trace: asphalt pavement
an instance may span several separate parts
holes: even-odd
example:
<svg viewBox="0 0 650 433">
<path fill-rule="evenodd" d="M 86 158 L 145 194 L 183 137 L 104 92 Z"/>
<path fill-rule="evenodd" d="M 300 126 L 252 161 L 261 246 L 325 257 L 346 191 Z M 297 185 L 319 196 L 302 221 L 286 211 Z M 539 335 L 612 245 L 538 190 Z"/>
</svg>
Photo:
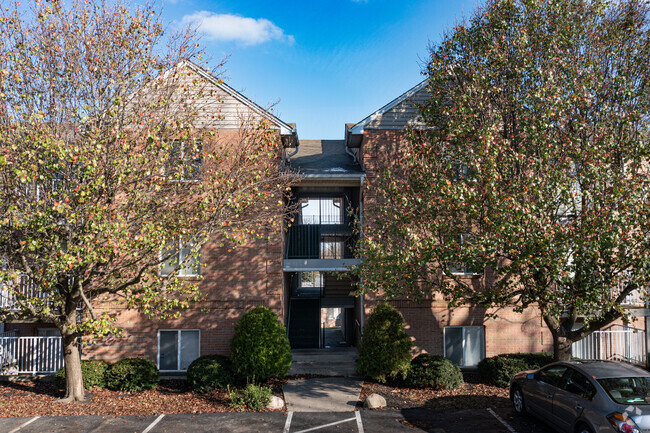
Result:
<svg viewBox="0 0 650 433">
<path fill-rule="evenodd" d="M 0 418 L 0 432 L 5 433 L 141 433 L 197 433 L 218 432 L 247 433 L 251 432 L 272 433 L 305 433 L 309 432 L 328 433 L 369 433 L 373 432 L 402 433 L 408 432 L 449 433 L 553 433 L 553 430 L 534 418 L 517 416 L 511 408 L 501 409 L 434 410 L 430 409 L 386 410 L 367 410 L 343 412 L 284 412 L 197 414 L 164 414 L 153 416 L 86 416 L 64 417 Z"/>
</svg>

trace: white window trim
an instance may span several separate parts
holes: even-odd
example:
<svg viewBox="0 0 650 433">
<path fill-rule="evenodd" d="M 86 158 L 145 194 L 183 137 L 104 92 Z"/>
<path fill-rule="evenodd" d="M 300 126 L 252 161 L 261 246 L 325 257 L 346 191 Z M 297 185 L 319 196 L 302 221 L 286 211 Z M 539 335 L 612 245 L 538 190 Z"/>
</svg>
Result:
<svg viewBox="0 0 650 433">
<path fill-rule="evenodd" d="M 464 263 L 462 263 L 463 270 L 454 270 L 450 269 L 450 273 L 453 275 L 470 276 L 478 276 L 483 275 L 483 272 L 475 272 L 467 271 L 467 265 Z M 471 233 L 462 233 L 458 236 L 460 236 L 461 244 L 461 248 L 465 241 L 465 238 L 471 236 Z"/>
<path fill-rule="evenodd" d="M 180 255 L 182 251 L 185 244 L 181 239 L 178 239 L 178 263 L 175 265 L 179 267 L 175 275 L 178 277 L 186 277 L 190 278 L 195 277 L 201 277 L 201 262 L 202 246 L 199 248 L 197 260 L 198 273 L 185 273 L 185 268 L 181 264 Z M 170 276 L 171 272 L 166 274 L 163 272 L 164 263 L 162 251 L 163 246 L 159 251 L 159 258 L 160 264 L 158 273 L 160 277 L 166 278 Z"/>
<path fill-rule="evenodd" d="M 157 359 L 156 361 L 158 370 L 161 372 L 184 372 L 188 370 L 180 370 L 181 356 L 181 331 L 198 331 L 198 356 L 197 358 L 201 356 L 201 333 L 200 329 L 159 329 L 157 332 Z M 177 343 L 177 367 L 180 369 L 174 370 L 160 370 L 160 337 L 161 331 L 166 332 L 171 332 L 176 331 L 178 336 Z"/>
<path fill-rule="evenodd" d="M 185 170 L 186 168 L 184 164 L 188 162 L 185 158 L 185 147 L 188 141 L 180 140 L 174 140 L 179 143 L 180 151 L 179 158 L 181 170 L 181 175 L 180 179 L 172 179 L 167 171 L 167 168 L 163 167 L 165 179 L 170 182 L 189 183 L 199 183 L 202 181 L 203 171 L 203 151 L 202 147 L 203 145 L 202 140 L 197 140 L 201 146 L 201 171 L 197 178 L 187 178 L 185 175 Z"/>
<path fill-rule="evenodd" d="M 476 368 L 476 366 L 467 366 L 465 358 L 466 358 L 466 328 L 481 328 L 483 333 L 483 353 L 481 353 L 481 359 L 485 359 L 486 339 L 485 326 L 479 325 L 473 325 L 461 326 L 455 325 L 457 326 L 443 326 L 443 349 L 444 357 L 447 358 L 446 347 L 446 337 L 447 329 L 452 329 L 450 328 L 458 329 L 458 328 L 462 329 L 462 336 L 461 340 L 462 346 L 462 364 L 458 366 L 461 368 Z"/>
</svg>

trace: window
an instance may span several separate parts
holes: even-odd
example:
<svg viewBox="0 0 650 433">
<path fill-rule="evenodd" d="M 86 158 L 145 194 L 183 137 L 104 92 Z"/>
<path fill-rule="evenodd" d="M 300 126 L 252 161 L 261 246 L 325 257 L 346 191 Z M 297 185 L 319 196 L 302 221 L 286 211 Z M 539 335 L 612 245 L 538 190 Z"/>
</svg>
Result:
<svg viewBox="0 0 650 433">
<path fill-rule="evenodd" d="M 300 273 L 300 287 L 313 288 L 319 288 L 323 287 L 323 274 L 318 271 L 304 271 Z"/>
<path fill-rule="evenodd" d="M 60 337 L 61 335 L 60 331 L 56 328 L 38 328 L 37 331 L 37 336 L 48 337 Z"/>
<path fill-rule="evenodd" d="M 587 377 L 576 371 L 572 369 L 570 369 L 566 382 L 562 388 L 567 391 L 571 393 L 579 396 L 582 398 L 590 400 L 595 394 L 596 390 Z"/>
<path fill-rule="evenodd" d="M 186 371 L 191 362 L 200 356 L 200 330 L 158 330 L 158 367 L 160 371 Z"/>
<path fill-rule="evenodd" d="M 538 374 L 538 380 L 547 384 L 557 387 L 559 386 L 563 376 L 568 368 L 564 366 L 552 366 L 541 370 Z"/>
<path fill-rule="evenodd" d="M 444 356 L 460 367 L 476 367 L 481 360 L 485 357 L 485 347 L 484 326 L 450 326 L 444 328 Z"/>
<path fill-rule="evenodd" d="M 477 275 L 483 272 L 481 269 L 474 268 L 465 263 L 459 262 L 454 262 L 448 264 L 449 269 L 452 274 L 461 275 Z M 459 244 L 461 255 L 464 245 L 468 244 L 472 239 L 473 235 L 469 234 L 460 234 L 460 244 Z"/>
<path fill-rule="evenodd" d="M 177 140 L 172 143 L 170 150 L 170 157 L 166 167 L 166 175 L 173 180 L 186 181 L 192 181 L 201 180 L 202 160 L 202 152 L 203 154 L 202 142 L 198 140 L 192 143 Z"/>
<path fill-rule="evenodd" d="M 344 254 L 345 242 L 338 237 L 334 236 L 323 236 L 320 245 L 320 259 L 344 259 Z"/>
<path fill-rule="evenodd" d="M 617 377 L 613 378 L 597 379 L 598 383 L 602 386 L 615 403 L 627 405 L 650 405 L 650 377 Z"/>
<path fill-rule="evenodd" d="M 309 198 L 300 200 L 300 224 L 311 224 L 334 225 L 343 224 L 343 198 Z"/>
<path fill-rule="evenodd" d="M 196 252 L 197 246 L 191 242 L 184 242 L 180 240 L 169 241 L 161 250 L 159 258 L 163 261 L 161 265 L 160 275 L 165 277 L 170 275 L 177 270 L 176 275 L 181 276 L 196 276 L 200 275 L 200 246 Z"/>
</svg>

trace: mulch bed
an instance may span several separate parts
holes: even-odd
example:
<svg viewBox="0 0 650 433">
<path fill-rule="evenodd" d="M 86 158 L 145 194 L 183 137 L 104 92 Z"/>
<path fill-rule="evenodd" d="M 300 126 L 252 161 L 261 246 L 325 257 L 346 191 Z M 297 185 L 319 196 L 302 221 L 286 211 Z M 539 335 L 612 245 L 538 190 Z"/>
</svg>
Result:
<svg viewBox="0 0 650 433">
<path fill-rule="evenodd" d="M 72 404 L 58 403 L 55 401 L 63 397 L 63 392 L 55 387 L 51 381 L 42 380 L 40 381 L 10 382 L 0 384 L 0 417 L 64 416 L 87 415 L 152 415 L 156 414 L 237 412 L 228 406 L 227 398 L 228 394 L 227 390 L 221 390 L 211 393 L 201 394 L 191 391 L 184 380 L 162 380 L 155 390 L 133 393 L 94 388 L 86 392 L 86 402 Z M 274 394 L 282 397 L 282 386 L 287 380 L 270 380 L 265 385 L 271 387 Z"/>
<path fill-rule="evenodd" d="M 10 382 L 0 384 L 0 417 L 66 416 L 83 415 L 146 415 L 184 413 L 203 413 L 236 412 L 228 404 L 228 390 L 221 390 L 206 394 L 191 392 L 185 380 L 162 380 L 155 390 L 132 393 L 128 393 L 97 388 L 87 391 L 87 401 L 73 404 L 57 403 L 56 400 L 63 397 L 63 392 L 55 387 L 50 380 Z M 465 382 L 461 388 L 453 390 L 410 389 L 396 382 L 383 384 L 366 381 L 363 386 L 358 405 L 362 407 L 363 402 L 368 395 L 375 393 L 382 395 L 387 401 L 387 409 L 397 410 L 423 407 L 437 409 L 497 408 L 510 406 L 508 390 L 481 383 L 471 374 L 465 374 Z M 269 380 L 265 385 L 271 387 L 273 394 L 283 398 L 282 387 L 288 379 L 282 380 Z M 290 377 L 294 379 L 305 379 L 319 376 L 306 375 Z"/>
<path fill-rule="evenodd" d="M 489 408 L 511 407 L 508 389 L 485 384 L 480 382 L 475 374 L 464 373 L 465 382 L 460 388 L 453 390 L 415 389 L 405 387 L 398 382 L 383 384 L 365 381 L 360 396 L 358 406 L 362 407 L 364 399 L 372 393 L 377 393 L 386 399 L 387 404 L 386 409 L 398 410 L 416 408 L 450 409 Z"/>
</svg>

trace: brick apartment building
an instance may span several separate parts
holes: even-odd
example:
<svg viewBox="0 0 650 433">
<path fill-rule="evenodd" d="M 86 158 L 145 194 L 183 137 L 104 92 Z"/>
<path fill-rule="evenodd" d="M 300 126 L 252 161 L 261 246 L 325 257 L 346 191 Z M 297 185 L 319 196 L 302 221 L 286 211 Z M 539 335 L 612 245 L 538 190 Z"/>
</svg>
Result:
<svg viewBox="0 0 650 433">
<path fill-rule="evenodd" d="M 201 78 L 208 81 L 223 102 L 219 108 L 224 120 L 218 134 L 236 134 L 242 118 L 267 119 L 285 146 L 285 165 L 299 172 L 299 179 L 293 189 L 293 198 L 299 210 L 291 226 L 277 232 L 270 240 L 255 241 L 229 251 L 219 246 L 218 240 L 209 241 L 201 249 L 200 288 L 206 299 L 195 304 L 175 320 L 150 320 L 117 304 L 112 305 L 125 332 L 123 339 L 106 339 L 83 348 L 83 357 L 114 361 L 126 357 L 145 357 L 156 362 L 161 371 L 183 371 L 197 356 L 216 353 L 227 354 L 236 323 L 245 312 L 258 305 L 264 305 L 276 312 L 286 326 L 292 348 L 323 348 L 355 345 L 360 337 L 364 323 L 378 301 L 376 296 L 353 297 L 354 281 L 346 275 L 350 266 L 359 263 L 352 253 L 356 238 L 351 224 L 356 215 L 362 218 L 365 186 L 374 180 L 384 156 L 400 146 L 406 139 L 406 130 L 409 125 L 417 126 L 418 112 L 414 104 L 426 98 L 425 82 L 421 83 L 357 123 L 345 125 L 345 137 L 341 140 L 298 140 L 295 126 L 284 122 L 229 87 L 202 72 L 197 72 Z M 414 351 L 445 355 L 461 366 L 472 367 L 485 357 L 502 353 L 551 350 L 552 339 L 538 311 L 532 308 L 520 313 L 507 309 L 499 310 L 497 319 L 485 320 L 485 309 L 467 306 L 450 310 L 442 299 L 434 297 L 420 304 L 402 299 L 389 301 L 402 312 L 415 346 Z M 56 335 L 56 330 L 49 323 L 5 323 L 4 331 L 16 331 L 19 336 Z M 485 275 L 467 274 L 464 278 L 483 279 Z"/>
</svg>

